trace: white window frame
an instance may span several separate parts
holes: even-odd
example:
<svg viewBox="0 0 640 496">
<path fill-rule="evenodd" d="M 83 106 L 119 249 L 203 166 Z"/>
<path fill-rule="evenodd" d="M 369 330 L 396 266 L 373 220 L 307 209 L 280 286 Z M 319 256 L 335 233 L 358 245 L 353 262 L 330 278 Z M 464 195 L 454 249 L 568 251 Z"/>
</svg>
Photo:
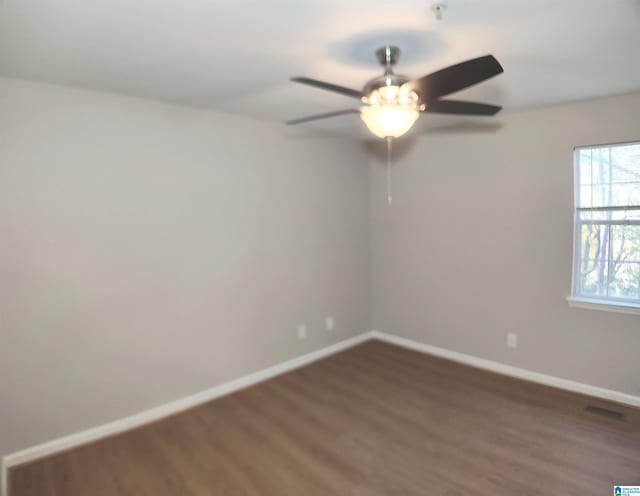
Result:
<svg viewBox="0 0 640 496">
<path fill-rule="evenodd" d="M 578 294 L 579 287 L 581 254 L 581 230 L 582 224 L 579 219 L 580 178 L 579 165 L 579 152 L 584 149 L 606 148 L 623 145 L 635 144 L 640 145 L 640 140 L 636 141 L 577 146 L 573 150 L 573 162 L 574 172 L 573 176 L 574 188 L 573 252 L 571 296 L 566 298 L 571 307 L 622 313 L 640 315 L 640 302 L 631 301 L 613 297 L 586 297 Z M 639 225 L 640 221 L 626 221 L 626 224 Z M 615 207 L 608 207 L 615 210 Z"/>
</svg>

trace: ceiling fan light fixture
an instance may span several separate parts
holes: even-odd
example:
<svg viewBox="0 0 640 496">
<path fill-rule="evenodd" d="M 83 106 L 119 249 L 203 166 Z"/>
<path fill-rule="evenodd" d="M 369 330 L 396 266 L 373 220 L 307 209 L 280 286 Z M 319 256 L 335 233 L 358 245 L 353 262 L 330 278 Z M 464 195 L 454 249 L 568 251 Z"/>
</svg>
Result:
<svg viewBox="0 0 640 496">
<path fill-rule="evenodd" d="M 419 111 L 406 106 L 394 105 L 383 105 L 381 106 L 372 106 L 361 109 L 361 118 L 369 130 L 375 135 L 381 138 L 385 138 L 390 137 L 397 138 L 409 131 L 419 116 Z"/>
<path fill-rule="evenodd" d="M 389 85 L 373 90 L 365 99 L 365 103 L 370 104 L 361 109 L 360 114 L 362 120 L 370 131 L 375 135 L 381 138 L 386 138 L 390 137 L 397 138 L 409 131 L 420 115 L 420 107 L 418 103 L 418 96 L 414 91 L 406 90 L 399 86 Z"/>
</svg>

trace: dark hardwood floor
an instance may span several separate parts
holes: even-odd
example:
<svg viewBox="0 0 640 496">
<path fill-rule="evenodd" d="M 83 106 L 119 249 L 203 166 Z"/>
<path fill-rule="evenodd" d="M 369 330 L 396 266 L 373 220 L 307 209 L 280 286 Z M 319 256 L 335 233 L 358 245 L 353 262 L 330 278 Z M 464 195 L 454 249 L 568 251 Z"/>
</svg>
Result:
<svg viewBox="0 0 640 496">
<path fill-rule="evenodd" d="M 149 496 L 262 495 L 269 496 L 520 495 L 613 495 L 613 485 L 640 485 L 640 410 L 497 375 L 375 341 L 369 342 L 292 372 L 161 421 L 64 453 L 10 470 L 10 496 L 97 496 L 132 495 Z M 585 411 L 587 403 L 623 413 L 624 419 L 615 419 Z"/>
</svg>

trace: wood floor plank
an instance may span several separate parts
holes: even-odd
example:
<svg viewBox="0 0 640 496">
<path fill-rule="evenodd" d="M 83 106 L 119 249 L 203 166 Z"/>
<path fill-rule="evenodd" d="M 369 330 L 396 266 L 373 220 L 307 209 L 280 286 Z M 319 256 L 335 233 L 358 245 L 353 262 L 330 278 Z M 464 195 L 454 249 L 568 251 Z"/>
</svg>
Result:
<svg viewBox="0 0 640 496">
<path fill-rule="evenodd" d="M 10 496 L 98 496 L 115 495 L 148 496 L 280 496 L 499 495 L 538 495 L 544 493 L 587 495 L 610 494 L 614 485 L 640 485 L 640 410 L 633 408 L 488 372 L 380 342 L 371 341 L 302 368 L 171 417 L 95 443 L 11 469 L 10 474 Z M 621 412 L 623 419 L 614 419 L 584 411 L 587 403 Z"/>
</svg>

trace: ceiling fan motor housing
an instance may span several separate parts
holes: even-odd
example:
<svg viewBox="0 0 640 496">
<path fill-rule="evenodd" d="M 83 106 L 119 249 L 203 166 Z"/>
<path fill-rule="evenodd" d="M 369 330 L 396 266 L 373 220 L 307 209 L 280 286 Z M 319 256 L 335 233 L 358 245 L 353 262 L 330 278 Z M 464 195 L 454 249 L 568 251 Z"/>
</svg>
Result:
<svg viewBox="0 0 640 496">
<path fill-rule="evenodd" d="M 373 92 L 373 91 L 385 86 L 401 86 L 410 80 L 408 77 L 392 73 L 390 74 L 385 74 L 372 79 L 367 82 L 363 88 L 362 92 L 365 96 L 365 98 Z"/>
<path fill-rule="evenodd" d="M 364 86 L 362 92 L 365 96 L 365 100 L 373 91 L 385 86 L 401 86 L 411 79 L 402 75 L 395 74 L 392 69 L 398 63 L 401 51 L 399 47 L 388 45 L 380 48 L 376 52 L 376 56 L 381 66 L 385 67 L 385 73 L 368 81 Z"/>
</svg>

